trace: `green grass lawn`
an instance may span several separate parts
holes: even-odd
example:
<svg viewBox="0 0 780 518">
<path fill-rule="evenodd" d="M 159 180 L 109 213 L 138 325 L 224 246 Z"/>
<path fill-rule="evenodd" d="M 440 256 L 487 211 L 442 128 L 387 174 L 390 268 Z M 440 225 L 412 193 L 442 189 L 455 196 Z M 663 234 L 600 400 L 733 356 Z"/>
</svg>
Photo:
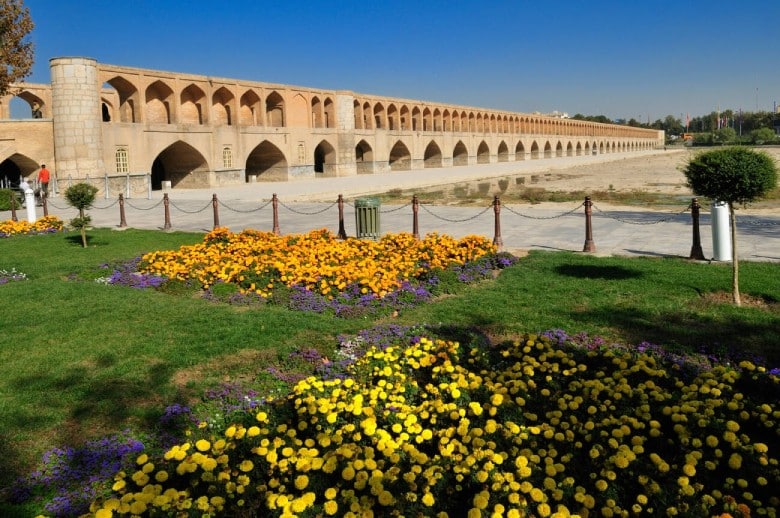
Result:
<svg viewBox="0 0 780 518">
<path fill-rule="evenodd" d="M 89 280 L 101 275 L 100 264 L 132 258 L 144 252 L 200 242 L 203 234 L 133 230 L 119 231 L 101 229 L 89 231 L 89 247 L 83 250 L 77 232 L 0 239 L 0 269 L 23 271 L 29 280 L 0 285 L 0 454 L 5 461 L 0 487 L 26 472 L 51 446 L 75 444 L 129 427 L 140 429 L 154 422 L 167 404 L 197 400 L 205 389 L 227 380 L 238 380 L 271 391 L 282 383 L 265 373 L 268 366 L 284 367 L 290 352 L 303 347 L 316 347 L 326 354 L 336 345 L 336 336 L 376 325 L 378 318 L 343 319 L 287 310 L 278 306 L 240 307 L 207 301 L 190 292 L 175 294 L 100 284 Z M 780 265 L 769 263 L 741 263 L 741 291 L 757 304 L 736 308 L 721 294 L 730 288 L 731 265 L 696 263 L 681 259 L 639 258 L 600 258 L 583 254 L 534 252 L 496 278 L 459 290 L 432 303 L 380 320 L 401 323 L 442 323 L 495 336 L 560 328 L 572 334 L 580 332 L 635 344 L 645 341 L 690 351 L 706 346 L 717 353 L 733 349 L 767 357 L 771 367 L 780 365 L 776 336 L 780 323 Z"/>
</svg>

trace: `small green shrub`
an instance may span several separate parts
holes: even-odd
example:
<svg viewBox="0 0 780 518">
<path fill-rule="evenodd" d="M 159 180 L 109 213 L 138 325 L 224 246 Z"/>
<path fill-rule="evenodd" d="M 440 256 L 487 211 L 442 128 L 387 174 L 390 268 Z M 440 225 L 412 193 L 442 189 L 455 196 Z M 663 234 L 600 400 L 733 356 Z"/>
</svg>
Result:
<svg viewBox="0 0 780 518">
<path fill-rule="evenodd" d="M 18 191 L 10 189 L 0 189 L 0 211 L 11 211 L 11 202 L 12 198 L 15 199 L 15 207 L 18 211 L 22 206 L 22 200 L 21 195 Z"/>
</svg>

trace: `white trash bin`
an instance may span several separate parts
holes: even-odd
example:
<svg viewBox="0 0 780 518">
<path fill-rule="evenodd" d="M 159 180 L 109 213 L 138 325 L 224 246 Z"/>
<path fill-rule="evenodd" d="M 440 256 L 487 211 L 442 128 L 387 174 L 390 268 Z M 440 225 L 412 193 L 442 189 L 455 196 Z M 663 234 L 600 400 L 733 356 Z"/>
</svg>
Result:
<svg viewBox="0 0 780 518">
<path fill-rule="evenodd" d="M 729 215 L 729 205 L 725 202 L 716 202 L 712 203 L 711 207 L 712 229 L 713 255 L 713 259 L 717 261 L 732 261 L 732 250 L 730 226 Z"/>
</svg>

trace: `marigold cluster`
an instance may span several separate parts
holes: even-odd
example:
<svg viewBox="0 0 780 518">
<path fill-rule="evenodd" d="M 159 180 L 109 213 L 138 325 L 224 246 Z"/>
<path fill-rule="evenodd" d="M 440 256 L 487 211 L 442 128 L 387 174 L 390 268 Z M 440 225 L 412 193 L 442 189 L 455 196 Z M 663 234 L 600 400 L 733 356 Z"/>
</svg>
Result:
<svg viewBox="0 0 780 518">
<path fill-rule="evenodd" d="M 371 293 L 381 297 L 398 288 L 403 281 L 415 279 L 425 272 L 471 261 L 496 251 L 495 246 L 482 236 L 467 236 L 459 240 L 445 235 L 430 234 L 420 241 L 408 233 L 388 234 L 377 242 L 352 238 L 341 240 L 327 230 L 317 230 L 301 235 L 280 236 L 272 233 L 252 230 L 234 233 L 219 227 L 205 236 L 203 243 L 182 247 L 177 251 L 157 251 L 143 255 L 141 271 L 180 280 L 196 279 L 206 288 L 218 282 L 235 283 L 244 293 L 253 292 L 265 297 L 270 296 L 276 286 L 302 286 L 331 298 L 348 287 L 357 285 L 363 293 Z"/>
<path fill-rule="evenodd" d="M 235 516 L 252 511 L 263 516 L 508 516 L 711 516 L 723 513 L 777 516 L 780 469 L 777 452 L 778 378 L 766 375 L 763 389 L 744 395 L 747 373 L 722 366 L 684 380 L 675 375 L 675 367 L 647 354 L 555 346 L 547 337 L 528 335 L 491 347 L 420 337 L 382 349 L 372 349 L 350 368 L 347 379 L 324 380 L 313 376 L 299 382 L 286 397 L 268 402 L 260 411 L 244 414 L 216 434 L 213 427 L 198 427 L 186 442 L 172 447 L 159 457 L 139 456 L 135 472 L 121 472 L 112 483 L 113 496 L 94 503 L 91 511 L 100 517 L 146 513 L 187 516 L 196 510 L 201 514 Z"/>
<path fill-rule="evenodd" d="M 37 220 L 33 223 L 23 220 L 16 221 L 8 220 L 0 222 L 0 237 L 8 237 L 18 235 L 32 234 L 63 231 L 63 223 L 57 216 L 46 216 Z"/>
</svg>

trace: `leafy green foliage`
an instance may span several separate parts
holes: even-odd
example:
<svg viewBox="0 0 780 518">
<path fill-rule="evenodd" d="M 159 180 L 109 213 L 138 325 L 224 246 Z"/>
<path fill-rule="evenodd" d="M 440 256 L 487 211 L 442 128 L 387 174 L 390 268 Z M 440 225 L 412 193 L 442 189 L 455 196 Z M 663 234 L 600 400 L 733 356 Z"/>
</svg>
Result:
<svg viewBox="0 0 780 518">
<path fill-rule="evenodd" d="M 0 189 L 0 211 L 4 211 L 11 210 L 12 199 L 15 200 L 15 207 L 18 211 L 22 206 L 21 197 L 17 191 L 10 189 Z"/>
<path fill-rule="evenodd" d="M 777 168 L 773 160 L 769 155 L 742 147 L 730 147 L 706 152 L 698 155 L 691 159 L 684 169 L 688 184 L 695 194 L 731 204 L 745 204 L 760 198 L 775 187 L 777 180 Z"/>
<path fill-rule="evenodd" d="M 770 128 L 765 127 L 754 130 L 750 132 L 750 137 L 753 143 L 758 144 L 765 144 L 774 142 L 778 138 L 774 131 Z"/>
<path fill-rule="evenodd" d="M 2 32 L 0 39 L 0 85 L 0 94 L 7 93 L 11 84 L 20 81 L 30 74 L 33 63 L 33 44 L 28 37 L 34 26 L 29 13 L 22 0 L 0 0 L 0 28 Z"/>
<path fill-rule="evenodd" d="M 79 216 L 71 220 L 71 226 L 79 230 L 81 234 L 83 247 L 87 247 L 86 229 L 91 222 L 91 218 L 85 214 L 85 210 L 91 207 L 94 202 L 98 189 L 90 184 L 84 183 L 77 183 L 67 188 L 64 195 L 68 203 L 79 210 Z"/>
</svg>

